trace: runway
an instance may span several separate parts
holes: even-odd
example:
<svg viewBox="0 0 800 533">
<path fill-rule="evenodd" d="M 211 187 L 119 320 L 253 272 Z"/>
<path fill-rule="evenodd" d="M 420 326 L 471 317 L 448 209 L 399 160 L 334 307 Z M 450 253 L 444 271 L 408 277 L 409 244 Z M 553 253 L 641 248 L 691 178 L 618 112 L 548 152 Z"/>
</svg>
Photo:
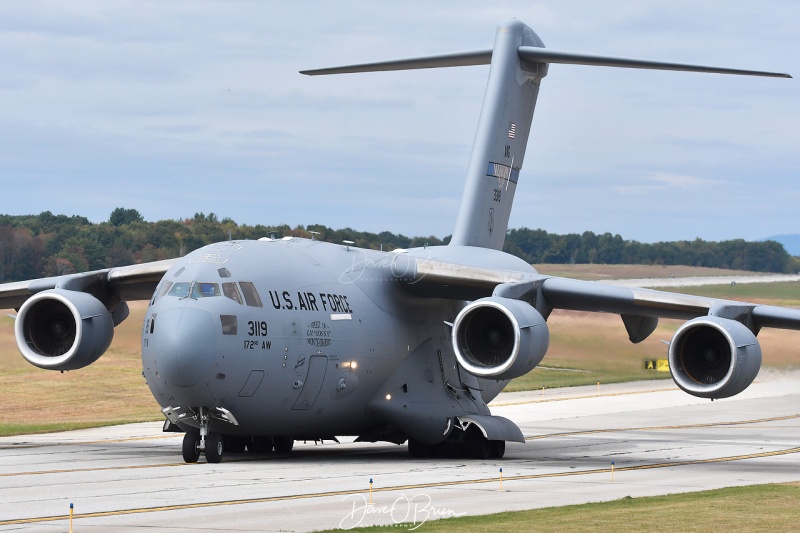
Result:
<svg viewBox="0 0 800 533">
<path fill-rule="evenodd" d="M 221 464 L 183 464 L 180 453 L 181 435 L 163 434 L 158 422 L 43 435 L 0 438 L 0 530 L 68 531 L 69 504 L 74 503 L 74 531 L 302 531 L 404 522 L 420 523 L 442 517 L 515 510 L 760 483 L 800 481 L 800 373 L 778 374 L 762 371 L 755 384 L 735 398 L 713 402 L 694 398 L 676 389 L 671 380 L 503 394 L 492 405 L 493 412 L 516 421 L 527 438 L 527 444 L 509 444 L 503 460 L 410 459 L 404 445 L 343 443 L 297 443 L 290 457 L 227 455 Z"/>
</svg>

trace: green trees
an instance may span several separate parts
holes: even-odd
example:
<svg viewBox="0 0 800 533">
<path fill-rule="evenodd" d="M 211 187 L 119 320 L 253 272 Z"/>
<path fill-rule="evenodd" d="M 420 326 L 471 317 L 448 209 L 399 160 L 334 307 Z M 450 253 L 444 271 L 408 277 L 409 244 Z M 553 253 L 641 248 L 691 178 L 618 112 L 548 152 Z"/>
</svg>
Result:
<svg viewBox="0 0 800 533">
<path fill-rule="evenodd" d="M 121 207 L 116 209 L 110 214 L 109 222 L 114 226 L 120 226 L 140 222 L 144 220 L 141 214 L 136 209 L 126 209 Z"/>
<path fill-rule="evenodd" d="M 332 229 L 323 225 L 291 226 L 239 225 L 230 218 L 219 219 L 214 213 L 197 213 L 190 219 L 147 222 L 137 210 L 120 208 L 113 210 L 107 222 L 91 223 L 86 217 L 59 215 L 46 211 L 38 215 L 12 216 L 0 214 L 0 283 L 179 257 L 203 245 L 230 239 L 256 239 L 272 235 L 310 237 L 329 242 L 354 241 L 358 247 L 387 250 L 446 244 L 450 238 L 410 237 L 385 231 L 378 234 L 350 229 Z M 789 256 L 781 245 L 773 241 L 749 242 L 740 239 L 720 242 L 694 241 L 663 242 L 650 244 L 623 240 L 620 235 L 585 233 L 561 235 L 552 234 L 540 229 L 521 228 L 509 230 L 504 250 L 531 263 L 679 264 L 772 272 L 791 272 L 800 270 L 800 259 Z"/>
<path fill-rule="evenodd" d="M 532 263 L 656 264 L 699 266 L 767 272 L 795 272 L 800 270 L 800 260 L 789 255 L 780 243 L 772 241 L 750 242 L 740 239 L 718 242 L 711 242 L 702 240 L 649 243 L 642 243 L 635 241 L 624 241 L 621 236 L 608 233 L 598 235 L 587 231 L 580 235 L 574 234 L 565 235 L 551 234 L 539 229 L 520 228 L 509 231 L 504 249 Z"/>
</svg>

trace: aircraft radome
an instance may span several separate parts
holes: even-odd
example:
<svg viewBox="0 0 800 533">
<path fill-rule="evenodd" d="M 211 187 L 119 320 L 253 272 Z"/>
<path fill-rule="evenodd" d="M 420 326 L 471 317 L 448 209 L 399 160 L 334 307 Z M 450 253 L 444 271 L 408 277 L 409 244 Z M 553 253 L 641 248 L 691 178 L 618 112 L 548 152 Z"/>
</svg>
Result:
<svg viewBox="0 0 800 533">
<path fill-rule="evenodd" d="M 128 316 L 127 300 L 150 300 L 142 329 L 142 374 L 166 418 L 164 430 L 184 432 L 183 458 L 193 463 L 203 452 L 208 462 L 219 462 L 227 451 L 290 452 L 295 439 L 331 439 L 341 435 L 357 436 L 357 440 L 407 443 L 411 456 L 503 457 L 506 441 L 525 442 L 519 428 L 510 420 L 492 415 L 487 405 L 511 379 L 529 372 L 546 356 L 549 340 L 547 318 L 554 308 L 619 314 L 632 342 L 640 342 L 653 332 L 660 317 L 685 319 L 669 345 L 670 370 L 677 385 L 690 394 L 711 399 L 732 396 L 747 388 L 760 370 L 761 352 L 756 336 L 762 327 L 800 329 L 800 310 L 626 288 L 541 275 L 521 259 L 501 252 L 524 158 L 539 87 L 553 63 L 780 77 L 789 75 L 550 51 L 532 29 L 512 19 L 499 27 L 491 50 L 302 72 L 310 75 L 490 64 L 489 79 L 452 240 L 449 245 L 385 252 L 295 237 L 212 243 L 177 259 L 0 285 L 0 306 L 18 309 L 14 332 L 20 352 L 31 364 L 50 370 L 75 370 L 95 362 L 110 345 L 114 328 Z"/>
</svg>

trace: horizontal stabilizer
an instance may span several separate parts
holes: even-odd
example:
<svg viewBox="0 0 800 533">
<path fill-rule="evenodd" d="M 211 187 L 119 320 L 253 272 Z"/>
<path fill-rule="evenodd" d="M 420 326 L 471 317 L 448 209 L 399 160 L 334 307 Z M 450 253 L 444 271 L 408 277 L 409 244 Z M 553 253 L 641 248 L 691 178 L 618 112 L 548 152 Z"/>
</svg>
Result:
<svg viewBox="0 0 800 533">
<path fill-rule="evenodd" d="M 792 78 L 790 74 L 765 71 L 758 71 L 638 59 L 575 53 L 530 46 L 520 46 L 517 53 L 521 59 L 534 62 L 644 69 L 682 71 L 784 78 Z M 434 68 L 481 65 L 491 64 L 492 50 L 483 50 L 422 57 L 300 71 L 304 75 L 321 75 Z"/>
<path fill-rule="evenodd" d="M 536 62 L 570 64 L 581 65 L 629 68 L 682 71 L 771 77 L 787 78 L 792 78 L 790 74 L 715 67 L 656 61 L 582 54 L 529 46 L 522 46 L 517 49 L 519 56 L 524 60 Z"/>
<path fill-rule="evenodd" d="M 383 71 L 389 71 L 434 68 L 479 65 L 489 64 L 492 56 L 492 50 L 455 53 L 433 56 L 371 63 L 300 71 L 303 75 L 321 75 L 351 73 Z"/>
</svg>

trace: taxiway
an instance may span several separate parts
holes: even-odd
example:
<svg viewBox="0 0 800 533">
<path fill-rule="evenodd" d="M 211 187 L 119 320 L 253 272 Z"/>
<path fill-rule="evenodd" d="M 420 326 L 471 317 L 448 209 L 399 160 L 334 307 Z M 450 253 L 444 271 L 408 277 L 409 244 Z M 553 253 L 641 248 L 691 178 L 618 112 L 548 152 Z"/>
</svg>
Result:
<svg viewBox="0 0 800 533">
<path fill-rule="evenodd" d="M 503 394 L 492 405 L 493 413 L 513 419 L 529 440 L 526 444 L 509 444 L 503 460 L 409 459 L 406 447 L 388 444 L 322 443 L 297 443 L 290 457 L 230 455 L 220 464 L 183 464 L 180 453 L 181 435 L 163 434 L 159 422 L 51 434 L 0 438 L 0 530 L 67 531 L 70 502 L 74 504 L 74 531 L 299 531 L 430 520 L 446 516 L 477 514 L 709 489 L 727 486 L 800 480 L 800 373 L 776 374 L 763 370 L 756 382 L 738 397 L 714 402 L 695 398 L 678 390 L 670 380 Z"/>
</svg>

